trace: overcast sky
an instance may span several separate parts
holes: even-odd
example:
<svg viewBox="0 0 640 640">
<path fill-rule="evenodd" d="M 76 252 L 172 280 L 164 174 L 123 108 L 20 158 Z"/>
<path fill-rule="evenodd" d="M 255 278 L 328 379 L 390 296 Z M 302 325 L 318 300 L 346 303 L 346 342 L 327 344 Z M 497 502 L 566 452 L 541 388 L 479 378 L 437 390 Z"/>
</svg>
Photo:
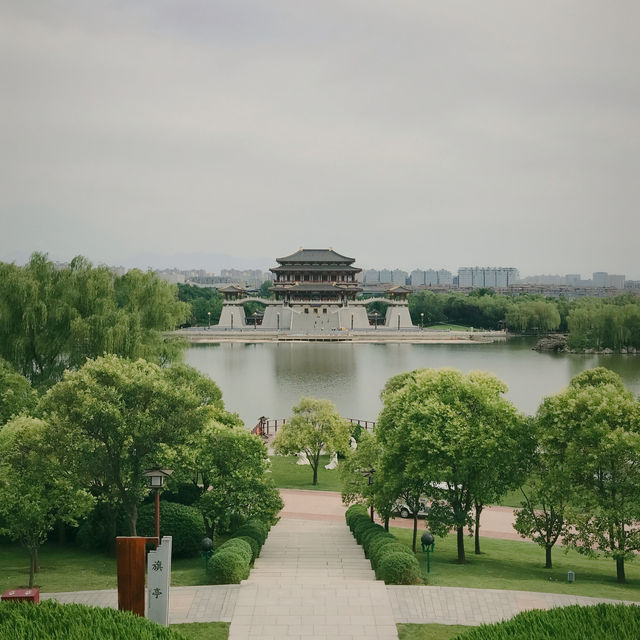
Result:
<svg viewBox="0 0 640 640">
<path fill-rule="evenodd" d="M 267 267 L 299 248 L 330 247 L 356 258 L 358 266 L 456 269 L 460 266 L 516 266 L 522 274 L 610 272 L 640 278 L 638 244 L 640 237 L 640 3 L 636 0 L 465 0 L 288 0 L 0 0 L 0 260 L 22 260 L 36 249 L 62 260 L 80 253 L 99 263 L 164 266 L 193 259 L 196 268 L 211 254 L 227 254 L 230 266 L 255 263 Z"/>
</svg>

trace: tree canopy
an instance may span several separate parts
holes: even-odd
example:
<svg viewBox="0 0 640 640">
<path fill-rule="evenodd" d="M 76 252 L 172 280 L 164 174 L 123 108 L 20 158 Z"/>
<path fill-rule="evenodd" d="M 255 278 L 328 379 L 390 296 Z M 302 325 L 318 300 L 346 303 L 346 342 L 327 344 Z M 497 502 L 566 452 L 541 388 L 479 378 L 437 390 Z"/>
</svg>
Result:
<svg viewBox="0 0 640 640">
<path fill-rule="evenodd" d="M 31 559 L 29 585 L 33 586 L 34 574 L 38 569 L 38 549 L 46 540 L 56 521 L 77 524 L 77 518 L 87 512 L 93 503 L 93 498 L 86 489 L 81 486 L 80 480 L 67 465 L 62 464 L 56 453 L 58 443 L 52 436 L 49 425 L 45 421 L 25 416 L 21 416 L 11 421 L 0 430 L 0 532 L 20 542 L 28 551 Z"/>
<path fill-rule="evenodd" d="M 183 366 L 178 369 L 163 368 L 143 360 L 131 361 L 111 355 L 87 361 L 79 370 L 65 373 L 64 379 L 49 390 L 41 404 L 55 431 L 61 454 L 69 467 L 89 484 L 102 501 L 113 508 L 123 507 L 128 517 L 131 535 L 136 535 L 137 507 L 146 493 L 145 470 L 162 465 L 169 455 L 169 450 L 182 446 L 211 420 L 215 410 L 210 401 L 221 403 L 214 384 L 204 379 L 194 385 L 193 380 L 205 377 Z"/>
<path fill-rule="evenodd" d="M 383 447 L 382 464 L 386 475 L 400 477 L 406 483 L 423 483 L 425 494 L 433 499 L 429 517 L 430 526 L 443 532 L 454 526 L 458 537 L 458 561 L 465 562 L 463 526 L 472 525 L 471 512 L 475 505 L 481 505 L 505 492 L 511 486 L 518 486 L 525 469 L 525 460 L 534 443 L 528 435 L 524 418 L 502 395 L 506 390 L 506 385 L 491 374 L 480 372 L 462 373 L 453 369 L 425 369 L 394 377 L 387 384 L 382 396 L 384 404 L 377 426 L 376 435 Z"/>
<path fill-rule="evenodd" d="M 349 445 L 349 438 L 350 434 L 347 422 L 337 413 L 333 404 L 329 401 L 306 397 L 301 399 L 299 404 L 293 408 L 293 418 L 280 428 L 274 440 L 273 445 L 276 452 L 285 455 L 305 452 L 313 471 L 313 484 L 317 485 L 317 475 L 321 452 L 325 450 L 329 452 L 345 451 Z"/>
<path fill-rule="evenodd" d="M 35 385 L 47 387 L 61 379 L 64 370 L 78 368 L 87 359 L 110 353 L 134 359 L 141 357 L 160 363 L 174 360 L 180 352 L 179 340 L 163 336 L 163 332 L 183 323 L 189 307 L 176 299 L 177 290 L 151 273 L 132 270 L 119 277 L 106 267 L 94 267 L 83 257 L 75 257 L 69 266 L 59 269 L 42 254 L 34 253 L 25 267 L 0 262 L 0 356 L 9 362 Z"/>
<path fill-rule="evenodd" d="M 13 370 L 8 364 L 0 359 L 0 428 L 12 417 L 24 412 L 29 412 L 34 409 L 38 398 L 37 392 L 32 388 L 28 379 Z"/>
</svg>

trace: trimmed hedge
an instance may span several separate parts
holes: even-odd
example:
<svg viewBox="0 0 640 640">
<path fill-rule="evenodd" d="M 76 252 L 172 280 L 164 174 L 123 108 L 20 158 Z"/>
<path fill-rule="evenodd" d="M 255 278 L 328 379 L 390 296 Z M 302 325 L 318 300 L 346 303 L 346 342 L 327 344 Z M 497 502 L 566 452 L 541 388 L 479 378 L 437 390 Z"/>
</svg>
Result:
<svg viewBox="0 0 640 640">
<path fill-rule="evenodd" d="M 220 548 L 212 555 L 207 564 L 207 573 L 210 583 L 215 584 L 238 584 L 249 576 L 249 563 L 246 558 L 246 554 L 236 548 L 229 547 L 225 549 Z"/>
<path fill-rule="evenodd" d="M 90 607 L 78 604 L 61 604 L 54 601 L 44 601 L 37 605 L 24 602 L 0 602 L 0 638 L 7 640 L 86 640 L 90 638 L 98 638 L 102 640 L 184 640 L 184 636 L 176 632 L 128 612 L 105 608 Z"/>
<path fill-rule="evenodd" d="M 199 554 L 200 546 L 206 532 L 202 515 L 198 509 L 177 503 L 160 501 L 160 535 L 172 536 L 172 557 L 193 557 Z M 150 503 L 140 506 L 137 525 L 138 535 L 151 537 L 155 535 L 155 505 Z"/>
<path fill-rule="evenodd" d="M 246 542 L 250 546 L 252 554 L 252 560 L 255 560 L 259 556 L 260 550 L 260 546 L 254 538 L 247 536 L 241 536 L 237 538 L 231 538 Z"/>
<path fill-rule="evenodd" d="M 455 640 L 573 640 L 578 638 L 582 640 L 637 640 L 640 636 L 640 607 L 623 605 L 599 604 L 594 606 L 583 607 L 578 605 L 556 608 L 547 611 L 535 610 L 521 613 L 509 620 L 494 624 L 480 626 L 456 636 Z"/>
<path fill-rule="evenodd" d="M 217 548 L 219 552 L 225 549 L 233 549 L 238 551 L 245 559 L 248 566 L 252 562 L 253 556 L 252 550 L 250 544 L 245 540 L 238 538 L 231 538 Z"/>
<path fill-rule="evenodd" d="M 381 559 L 376 570 L 376 576 L 383 580 L 387 584 L 397 584 L 410 585 L 422 583 L 418 561 L 413 554 L 409 555 L 402 552 L 393 552 L 384 555 Z"/>
<path fill-rule="evenodd" d="M 362 545 L 365 555 L 370 560 L 372 568 L 376 569 L 376 577 L 383 580 L 388 584 L 422 584 L 418 562 L 410 548 L 402 544 L 379 524 L 372 522 L 365 506 L 357 503 L 348 508 L 345 513 L 345 518 L 348 525 L 357 542 Z"/>
</svg>

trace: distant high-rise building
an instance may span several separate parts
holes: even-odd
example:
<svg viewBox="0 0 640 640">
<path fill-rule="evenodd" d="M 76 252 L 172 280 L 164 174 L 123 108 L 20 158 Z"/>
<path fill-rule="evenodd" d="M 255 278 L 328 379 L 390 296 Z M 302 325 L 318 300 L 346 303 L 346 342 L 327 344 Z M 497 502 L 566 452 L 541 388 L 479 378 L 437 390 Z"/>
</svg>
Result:
<svg viewBox="0 0 640 640">
<path fill-rule="evenodd" d="M 593 272 L 592 282 L 594 287 L 609 287 L 609 276 L 607 272 Z"/>
<path fill-rule="evenodd" d="M 501 267 L 487 267 L 483 268 L 477 267 L 464 267 L 458 269 L 458 280 L 460 288 L 505 288 L 519 280 L 519 274 L 518 270 L 512 267 L 507 268 Z"/>
<path fill-rule="evenodd" d="M 425 284 L 425 270 L 416 269 L 411 272 L 410 277 L 410 283 L 412 287 L 421 286 Z"/>
<path fill-rule="evenodd" d="M 364 283 L 369 284 L 374 284 L 380 282 L 379 274 L 378 270 L 370 269 L 365 272 L 364 277 Z"/>
<path fill-rule="evenodd" d="M 608 281 L 608 286 L 613 287 L 617 289 L 625 289 L 625 275 L 619 275 L 609 274 Z"/>
<path fill-rule="evenodd" d="M 400 284 L 405 285 L 409 276 L 407 272 L 399 269 L 394 269 L 391 274 L 391 282 L 394 284 Z"/>
<path fill-rule="evenodd" d="M 392 274 L 391 270 L 387 269 L 381 269 L 379 272 L 379 282 L 382 283 L 392 283 Z"/>
</svg>

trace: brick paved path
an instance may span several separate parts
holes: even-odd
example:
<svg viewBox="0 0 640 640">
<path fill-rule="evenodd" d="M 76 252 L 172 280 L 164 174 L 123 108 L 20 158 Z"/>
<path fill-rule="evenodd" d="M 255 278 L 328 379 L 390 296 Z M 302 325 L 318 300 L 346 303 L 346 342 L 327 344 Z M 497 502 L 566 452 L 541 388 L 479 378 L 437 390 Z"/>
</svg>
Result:
<svg viewBox="0 0 640 640">
<path fill-rule="evenodd" d="M 290 518 L 282 518 L 272 530 L 248 580 L 241 585 L 236 606 L 231 623 L 229 640 L 262 639 L 323 639 L 334 638 L 360 640 L 396 640 L 397 633 L 388 594 L 384 584 L 376 580 L 369 563 L 344 523 Z"/>
</svg>

